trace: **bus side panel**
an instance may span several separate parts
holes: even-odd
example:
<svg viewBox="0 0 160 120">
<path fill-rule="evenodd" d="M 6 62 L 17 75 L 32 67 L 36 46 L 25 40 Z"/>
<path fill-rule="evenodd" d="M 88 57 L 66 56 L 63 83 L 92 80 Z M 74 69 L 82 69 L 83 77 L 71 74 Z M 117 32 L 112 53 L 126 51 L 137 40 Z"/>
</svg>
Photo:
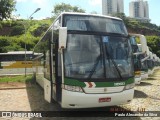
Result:
<svg viewBox="0 0 160 120">
<path fill-rule="evenodd" d="M 44 83 L 44 98 L 47 102 L 51 103 L 51 86 L 50 81 L 44 78 L 43 77 Z"/>
<path fill-rule="evenodd" d="M 35 75 L 36 81 L 43 89 L 44 87 L 44 81 L 43 80 L 44 76 L 44 72 L 42 71 L 44 71 L 43 68 L 44 70 L 43 65 L 42 63 L 44 62 L 42 60 L 44 59 L 40 58 L 39 59 L 35 61 L 35 72 L 36 70 Z"/>
</svg>

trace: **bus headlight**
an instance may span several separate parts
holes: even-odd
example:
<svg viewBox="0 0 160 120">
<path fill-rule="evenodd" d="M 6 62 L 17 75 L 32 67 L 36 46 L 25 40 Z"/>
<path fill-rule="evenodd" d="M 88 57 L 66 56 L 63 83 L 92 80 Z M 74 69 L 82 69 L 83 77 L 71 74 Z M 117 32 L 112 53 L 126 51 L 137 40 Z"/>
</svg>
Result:
<svg viewBox="0 0 160 120">
<path fill-rule="evenodd" d="M 83 92 L 82 88 L 78 86 L 75 86 L 65 85 L 63 83 L 62 88 L 62 89 L 69 90 L 67 91 L 79 92 Z"/>
<path fill-rule="evenodd" d="M 125 86 L 124 90 L 126 90 L 134 88 L 135 84 L 136 83 L 131 83 L 133 84 L 129 84 Z"/>
</svg>

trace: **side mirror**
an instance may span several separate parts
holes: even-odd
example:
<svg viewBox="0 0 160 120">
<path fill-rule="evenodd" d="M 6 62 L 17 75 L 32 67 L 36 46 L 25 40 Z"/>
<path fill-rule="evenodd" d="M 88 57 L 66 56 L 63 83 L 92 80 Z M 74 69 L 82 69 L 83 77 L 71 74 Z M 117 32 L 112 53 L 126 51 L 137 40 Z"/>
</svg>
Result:
<svg viewBox="0 0 160 120">
<path fill-rule="evenodd" d="M 63 49 L 61 48 L 65 49 L 66 48 L 67 34 L 67 27 L 60 27 L 59 30 L 59 49 Z"/>
</svg>

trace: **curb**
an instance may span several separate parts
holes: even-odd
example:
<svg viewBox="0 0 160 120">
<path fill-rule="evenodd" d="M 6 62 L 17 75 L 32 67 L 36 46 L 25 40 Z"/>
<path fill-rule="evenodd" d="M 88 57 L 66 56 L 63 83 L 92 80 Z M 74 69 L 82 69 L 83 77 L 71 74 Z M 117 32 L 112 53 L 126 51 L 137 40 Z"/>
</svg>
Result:
<svg viewBox="0 0 160 120">
<path fill-rule="evenodd" d="M 11 90 L 14 89 L 12 90 L 17 89 L 24 89 L 32 87 L 32 85 L 30 83 L 29 85 L 23 84 L 25 85 L 13 86 L 0 86 L 0 90 Z"/>
<path fill-rule="evenodd" d="M 20 76 L 25 74 L 0 74 L 0 77 L 9 76 Z M 28 73 L 25 75 L 32 75 L 34 73 Z"/>
<path fill-rule="evenodd" d="M 12 90 L 17 89 L 26 89 L 28 87 L 19 87 L 15 88 L 9 87 L 7 88 L 0 88 L 0 90 L 11 90 L 14 89 Z"/>
</svg>

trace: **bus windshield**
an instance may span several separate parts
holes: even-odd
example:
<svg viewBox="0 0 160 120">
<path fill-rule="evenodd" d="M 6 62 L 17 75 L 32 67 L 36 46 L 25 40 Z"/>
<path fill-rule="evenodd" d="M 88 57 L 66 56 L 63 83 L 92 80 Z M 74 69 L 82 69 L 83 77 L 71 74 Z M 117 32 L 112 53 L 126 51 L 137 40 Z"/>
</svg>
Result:
<svg viewBox="0 0 160 120">
<path fill-rule="evenodd" d="M 137 71 L 141 70 L 142 66 L 141 65 L 141 60 L 137 57 L 140 55 L 134 55 L 133 57 L 134 63 L 134 67 L 135 71 Z"/>
<path fill-rule="evenodd" d="M 124 35 L 128 35 L 126 28 L 124 24 L 121 20 L 115 19 L 113 20 L 112 18 L 108 18 L 95 16 L 73 15 L 64 15 L 64 26 L 67 27 L 68 30 L 82 31 L 95 32 L 101 32 L 112 33 L 116 33 Z"/>
<path fill-rule="evenodd" d="M 153 69 L 153 63 L 152 59 L 148 59 L 147 62 L 147 64 L 149 69 Z"/>
<path fill-rule="evenodd" d="M 143 71 L 147 71 L 148 69 L 147 60 L 146 60 L 142 62 L 141 63 L 141 70 Z M 145 54 L 140 54 L 139 57 L 140 61 L 141 60 L 145 58 Z"/>
<path fill-rule="evenodd" d="M 131 47 L 129 43 L 128 38 L 120 37 L 103 36 L 97 35 L 92 35 L 72 34 L 68 34 L 68 37 L 67 48 L 64 53 L 65 55 L 65 75 L 66 77 L 87 79 L 91 79 L 97 78 L 101 79 L 106 78 L 112 78 L 114 79 L 122 77 L 125 78 L 133 76 L 133 68 L 131 60 L 131 50 L 130 52 Z"/>
<path fill-rule="evenodd" d="M 140 52 L 136 41 L 136 38 L 132 36 L 131 38 L 130 36 L 130 41 L 132 49 L 132 52 L 136 54 L 133 55 L 134 67 L 135 72 L 136 71 L 140 71 L 141 69 L 141 59 L 140 61 L 139 56 Z"/>
</svg>

